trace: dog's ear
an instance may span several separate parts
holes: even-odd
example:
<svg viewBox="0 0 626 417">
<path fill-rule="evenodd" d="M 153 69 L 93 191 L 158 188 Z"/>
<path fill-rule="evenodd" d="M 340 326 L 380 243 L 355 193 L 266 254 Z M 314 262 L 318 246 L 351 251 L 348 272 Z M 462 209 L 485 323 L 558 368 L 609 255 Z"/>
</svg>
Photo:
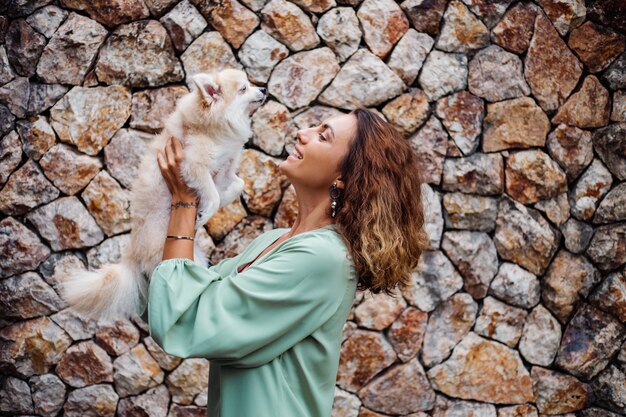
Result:
<svg viewBox="0 0 626 417">
<path fill-rule="evenodd" d="M 222 96 L 222 92 L 214 77 L 209 74 L 203 73 L 199 73 L 192 76 L 193 83 L 199 91 L 204 99 L 210 104 L 219 100 Z"/>
</svg>

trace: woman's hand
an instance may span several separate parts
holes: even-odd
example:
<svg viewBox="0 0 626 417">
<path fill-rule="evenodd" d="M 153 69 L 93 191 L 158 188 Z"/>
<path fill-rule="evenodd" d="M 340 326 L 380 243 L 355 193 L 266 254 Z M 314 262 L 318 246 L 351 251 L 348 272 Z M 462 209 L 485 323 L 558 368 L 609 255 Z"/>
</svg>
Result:
<svg viewBox="0 0 626 417">
<path fill-rule="evenodd" d="M 198 197 L 194 190 L 189 188 L 182 177 L 180 168 L 181 164 L 184 159 L 183 148 L 181 143 L 177 138 L 169 137 L 165 147 L 164 154 L 160 149 L 157 153 L 157 159 L 161 173 L 172 196 L 172 200 L 188 202 L 198 201 Z"/>
</svg>

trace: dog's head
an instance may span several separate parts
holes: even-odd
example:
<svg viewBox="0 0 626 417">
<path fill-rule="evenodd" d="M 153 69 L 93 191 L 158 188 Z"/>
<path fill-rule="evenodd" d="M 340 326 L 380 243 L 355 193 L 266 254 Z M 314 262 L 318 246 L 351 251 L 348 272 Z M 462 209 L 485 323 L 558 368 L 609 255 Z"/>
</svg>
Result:
<svg viewBox="0 0 626 417">
<path fill-rule="evenodd" d="M 225 69 L 215 74 L 201 73 L 197 73 L 191 77 L 192 83 L 195 87 L 193 92 L 198 95 L 197 99 L 201 101 L 203 109 L 210 112 L 238 116 L 248 116 L 265 101 L 266 95 L 266 89 L 252 85 L 248 80 L 244 71 L 233 69 Z"/>
</svg>

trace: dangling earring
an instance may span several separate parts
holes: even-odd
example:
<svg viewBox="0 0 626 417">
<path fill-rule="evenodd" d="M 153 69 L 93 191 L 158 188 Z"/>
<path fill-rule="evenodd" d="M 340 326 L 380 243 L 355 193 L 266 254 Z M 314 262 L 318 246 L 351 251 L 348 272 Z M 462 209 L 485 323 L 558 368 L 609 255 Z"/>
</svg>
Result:
<svg viewBox="0 0 626 417">
<path fill-rule="evenodd" d="M 336 180 L 333 184 L 329 193 L 332 200 L 331 205 L 332 213 L 332 217 L 335 217 L 336 211 L 337 201 L 336 201 L 339 196 L 341 191 L 340 189 L 336 187 Z"/>
</svg>

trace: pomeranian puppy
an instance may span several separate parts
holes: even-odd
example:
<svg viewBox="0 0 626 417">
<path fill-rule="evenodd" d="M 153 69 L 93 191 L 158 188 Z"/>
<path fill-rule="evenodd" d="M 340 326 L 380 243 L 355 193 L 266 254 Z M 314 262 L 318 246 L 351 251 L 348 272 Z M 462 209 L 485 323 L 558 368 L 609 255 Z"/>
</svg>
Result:
<svg viewBox="0 0 626 417">
<path fill-rule="evenodd" d="M 181 167 L 181 174 L 188 186 L 194 189 L 199 197 L 198 213 L 195 221 L 194 261 L 207 266 L 208 255 L 202 248 L 200 228 L 222 207 L 239 198 L 243 190 L 244 181 L 236 175 L 244 145 L 251 136 L 251 113 L 263 103 L 266 97 L 265 89 L 251 85 L 243 71 L 228 69 L 215 74 L 199 73 L 191 77 L 192 91 L 178 99 L 174 112 L 165 119 L 163 130 L 151 140 L 148 152 L 143 156 L 138 175 L 131 187 L 131 239 L 120 263 L 105 265 L 96 271 L 80 270 L 71 272 L 62 283 L 62 297 L 80 315 L 96 319 L 109 319 L 126 318 L 145 309 L 149 276 L 161 260 L 169 221 L 171 196 L 158 166 L 157 151 L 164 150 L 167 140 L 171 136 L 178 138 L 183 146 L 184 158 Z"/>
</svg>

